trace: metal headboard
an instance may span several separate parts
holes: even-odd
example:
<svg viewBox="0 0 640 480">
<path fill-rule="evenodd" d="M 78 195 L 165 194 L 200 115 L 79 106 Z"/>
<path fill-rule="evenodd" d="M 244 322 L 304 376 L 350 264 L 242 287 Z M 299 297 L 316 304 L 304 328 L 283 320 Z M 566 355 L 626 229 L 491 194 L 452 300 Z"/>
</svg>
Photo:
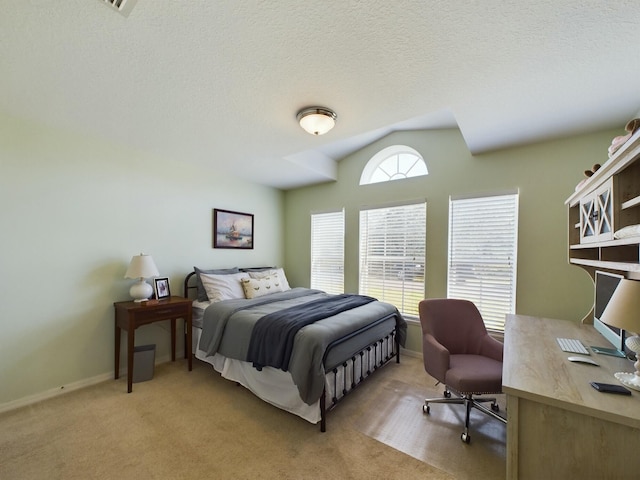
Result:
<svg viewBox="0 0 640 480">
<path fill-rule="evenodd" d="M 189 273 L 186 277 L 184 281 L 183 290 L 183 295 L 185 298 L 196 299 L 197 297 L 197 290 L 196 275 L 195 271 Z"/>
<path fill-rule="evenodd" d="M 197 279 L 195 270 L 187 275 L 184 281 L 183 290 L 183 296 L 194 300 L 197 299 L 198 294 L 198 290 Z M 274 266 L 265 266 L 263 267 L 256 267 L 240 268 L 239 270 L 244 272 L 253 271 L 257 271 L 278 268 Z"/>
</svg>

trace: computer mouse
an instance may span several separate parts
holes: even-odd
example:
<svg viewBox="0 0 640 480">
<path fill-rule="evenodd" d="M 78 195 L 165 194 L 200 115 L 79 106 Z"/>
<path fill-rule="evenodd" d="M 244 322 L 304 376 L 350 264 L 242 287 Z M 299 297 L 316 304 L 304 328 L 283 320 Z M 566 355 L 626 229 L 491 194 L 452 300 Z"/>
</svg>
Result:
<svg viewBox="0 0 640 480">
<path fill-rule="evenodd" d="M 591 358 L 582 356 L 571 356 L 567 358 L 569 359 L 568 360 L 572 362 L 583 363 L 592 365 L 597 366 L 599 366 L 599 364 Z"/>
</svg>

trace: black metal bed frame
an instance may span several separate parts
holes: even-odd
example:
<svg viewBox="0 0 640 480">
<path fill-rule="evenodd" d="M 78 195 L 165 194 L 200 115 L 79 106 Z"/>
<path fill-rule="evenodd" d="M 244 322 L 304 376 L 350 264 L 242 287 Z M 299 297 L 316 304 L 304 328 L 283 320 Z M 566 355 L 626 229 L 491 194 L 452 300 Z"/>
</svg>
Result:
<svg viewBox="0 0 640 480">
<path fill-rule="evenodd" d="M 396 363 L 400 363 L 400 347 L 396 326 L 379 339 L 353 354 L 337 365 L 325 370 L 325 375 L 328 382 L 333 381 L 330 404 L 327 405 L 326 381 L 320 401 L 320 412 L 321 416 L 320 425 L 321 432 L 326 432 L 326 414 L 336 407 L 338 403 L 370 376 L 395 357 Z M 323 364 L 326 368 L 326 361 L 331 350 L 361 333 L 384 322 L 394 315 L 390 315 L 382 318 L 329 344 L 323 357 Z M 185 277 L 183 290 L 185 298 L 192 298 L 191 292 L 198 287 L 190 284 L 195 272 L 191 272 Z M 192 332 L 185 332 L 186 336 Z"/>
<path fill-rule="evenodd" d="M 333 393 L 329 407 L 326 406 L 326 385 L 320 400 L 321 422 L 321 432 L 326 432 L 326 413 L 334 408 L 338 403 L 362 383 L 368 377 L 395 357 L 396 363 L 400 362 L 399 343 L 396 333 L 396 327 L 393 330 L 347 359 L 340 365 L 325 371 L 325 375 L 333 374 Z M 359 330 L 330 344 L 327 348 L 323 360 L 324 364 L 328 354 L 334 347 L 363 331 L 388 319 L 390 317 L 384 317 L 368 327 Z M 338 398 L 338 374 L 342 367 L 341 394 Z M 351 382 L 347 381 L 347 373 L 350 369 L 351 375 Z"/>
</svg>

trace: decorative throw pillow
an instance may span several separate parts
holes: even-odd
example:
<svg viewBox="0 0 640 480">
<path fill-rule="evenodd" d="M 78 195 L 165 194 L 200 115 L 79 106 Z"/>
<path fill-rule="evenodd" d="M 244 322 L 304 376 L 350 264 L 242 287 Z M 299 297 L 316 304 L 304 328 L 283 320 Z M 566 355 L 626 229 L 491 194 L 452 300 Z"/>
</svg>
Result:
<svg viewBox="0 0 640 480">
<path fill-rule="evenodd" d="M 630 225 L 619 230 L 614 233 L 614 238 L 621 239 L 633 237 L 640 236 L 640 225 Z"/>
<path fill-rule="evenodd" d="M 286 291 L 291 289 L 285 274 L 283 268 L 275 268 L 270 270 L 258 271 L 252 271 L 248 274 L 253 278 L 260 279 L 269 276 L 278 276 L 281 284 L 282 291 Z"/>
<path fill-rule="evenodd" d="M 230 299 L 239 299 L 246 298 L 241 284 L 241 280 L 250 278 L 246 273 L 237 273 L 221 275 L 209 274 L 200 274 L 208 299 L 213 302 L 217 302 Z"/>
<path fill-rule="evenodd" d="M 279 278 L 276 274 L 272 276 L 266 276 L 262 278 L 246 278 L 241 280 L 241 284 L 244 292 L 244 296 L 248 299 L 256 298 L 270 294 L 283 291 Z"/>
<path fill-rule="evenodd" d="M 200 276 L 202 274 L 209 274 L 224 275 L 228 274 L 239 273 L 239 269 L 235 267 L 227 269 L 210 269 L 206 270 L 197 268 L 199 267 L 194 267 L 194 271 L 196 272 L 197 298 L 198 301 L 204 302 L 208 301 L 208 297 Z"/>
</svg>

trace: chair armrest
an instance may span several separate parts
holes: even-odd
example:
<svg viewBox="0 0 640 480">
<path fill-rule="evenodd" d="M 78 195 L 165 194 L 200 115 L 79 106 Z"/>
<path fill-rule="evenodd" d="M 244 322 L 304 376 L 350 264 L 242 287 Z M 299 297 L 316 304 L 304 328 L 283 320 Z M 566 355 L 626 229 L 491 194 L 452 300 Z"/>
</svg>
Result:
<svg viewBox="0 0 640 480">
<path fill-rule="evenodd" d="M 444 382 L 447 370 L 449 369 L 450 363 L 450 353 L 444 346 L 437 341 L 433 335 L 427 333 L 423 335 L 423 358 L 426 371 L 437 380 L 441 382 Z"/>
<path fill-rule="evenodd" d="M 488 357 L 501 362 L 503 361 L 503 344 L 499 341 L 487 334 L 487 335 L 482 338 L 482 342 L 480 348 L 481 355 Z"/>
</svg>

